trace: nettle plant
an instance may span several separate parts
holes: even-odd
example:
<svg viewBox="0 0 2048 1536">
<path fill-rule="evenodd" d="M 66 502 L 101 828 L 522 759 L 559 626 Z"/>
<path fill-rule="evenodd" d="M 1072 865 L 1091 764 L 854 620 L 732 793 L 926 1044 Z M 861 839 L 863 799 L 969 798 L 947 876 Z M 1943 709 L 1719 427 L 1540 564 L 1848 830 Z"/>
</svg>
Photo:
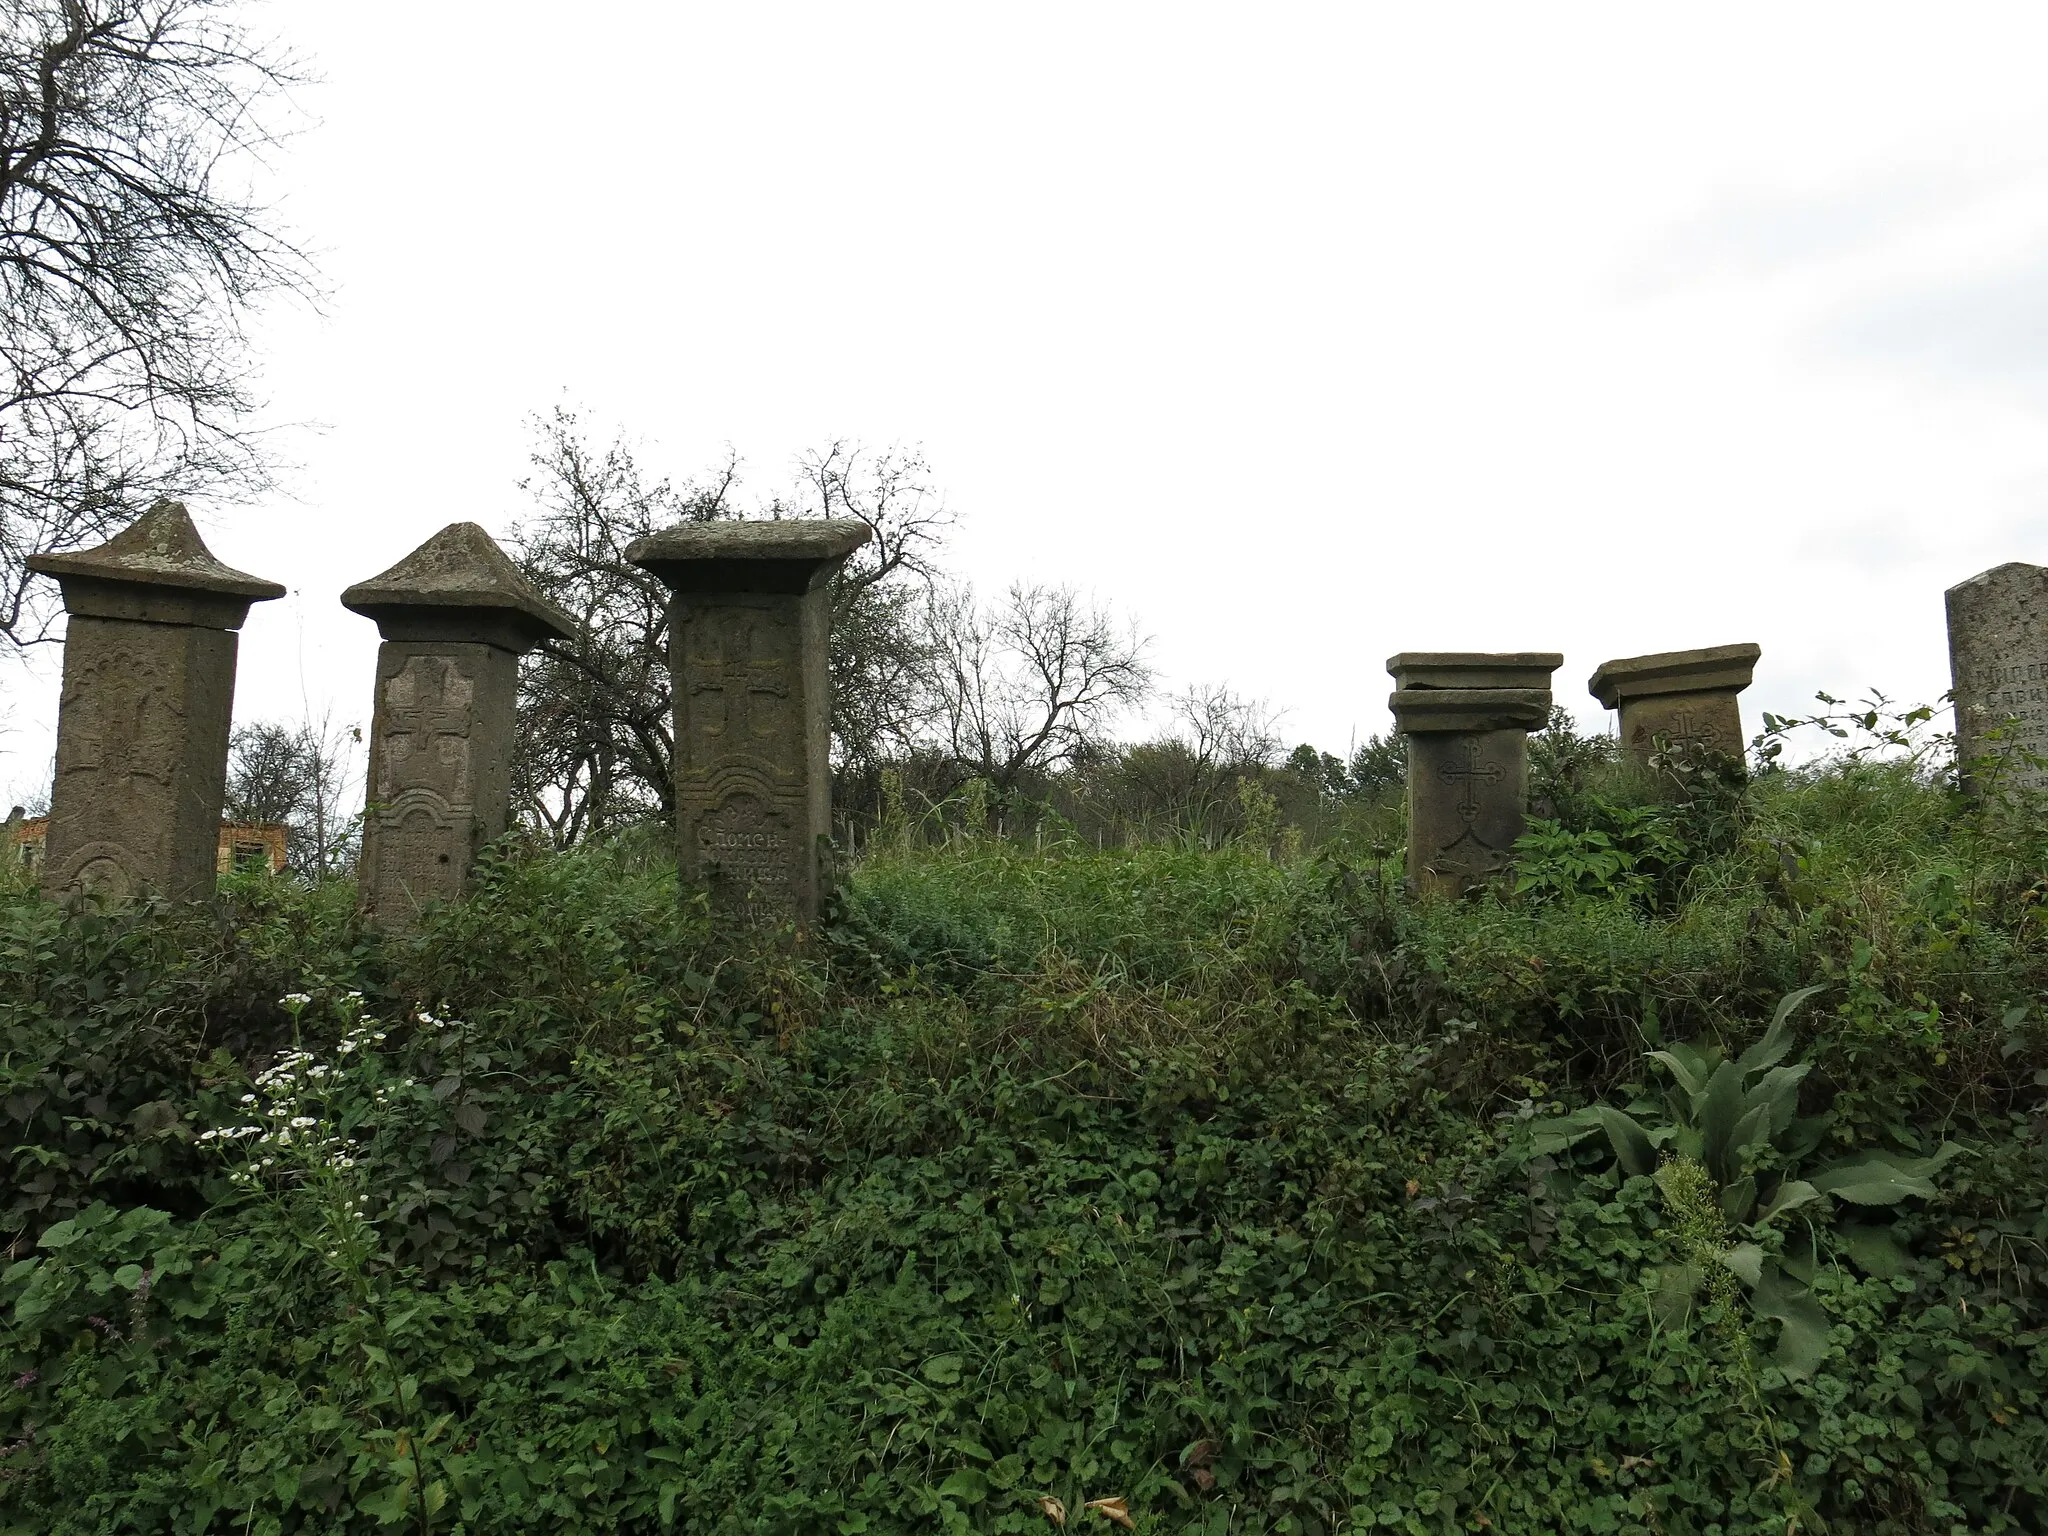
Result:
<svg viewBox="0 0 2048 1536">
<path fill-rule="evenodd" d="M 1669 1078 L 1660 1100 L 1634 1102 L 1627 1111 L 1601 1103 L 1554 1120 L 1533 1132 L 1531 1153 L 1551 1156 L 1603 1132 L 1624 1175 L 1652 1177 L 1662 1191 L 1684 1258 L 1660 1271 L 1655 1301 L 1659 1317 L 1676 1322 L 1689 1313 L 1703 1288 L 1713 1300 L 1733 1300 L 1730 1277 L 1746 1286 L 1753 1313 L 1783 1325 L 1775 1360 L 1790 1378 L 1811 1375 L 1825 1355 L 1828 1319 L 1810 1290 L 1816 1261 L 1815 1220 L 1827 1216 L 1834 1202 L 1884 1208 L 1937 1192 L 1931 1176 L 1961 1149 L 1947 1142 L 1933 1156 L 1909 1159 L 1868 1151 L 1807 1169 L 1833 1119 L 1826 1113 L 1801 1117 L 1797 1097 L 1811 1064 L 1785 1062 L 1793 1047 L 1790 1017 L 1820 986 L 1793 991 L 1779 1003 L 1764 1037 L 1732 1061 L 1715 1047 L 1679 1043 L 1647 1053 Z M 1859 1231 L 1857 1257 L 1895 1247 L 1881 1230 Z"/>
</svg>

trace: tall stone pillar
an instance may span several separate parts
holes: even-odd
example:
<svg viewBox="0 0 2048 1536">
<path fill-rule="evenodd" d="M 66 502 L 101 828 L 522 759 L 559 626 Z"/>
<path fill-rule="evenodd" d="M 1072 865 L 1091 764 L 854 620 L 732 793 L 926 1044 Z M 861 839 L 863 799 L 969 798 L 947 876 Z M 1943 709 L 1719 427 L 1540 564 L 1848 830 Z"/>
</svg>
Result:
<svg viewBox="0 0 2048 1536">
<path fill-rule="evenodd" d="M 1400 653 L 1387 662 L 1397 687 L 1389 702 L 1398 730 L 1408 738 L 1408 881 L 1416 895 L 1455 895 L 1509 867 L 1513 842 L 1525 831 L 1528 732 L 1545 724 L 1551 709 L 1550 675 L 1563 661 L 1560 653 Z"/>
<path fill-rule="evenodd" d="M 1620 738 L 1628 754 L 1647 766 L 1659 744 L 1690 763 L 1711 756 L 1743 761 L 1745 744 L 1737 695 L 1750 685 L 1761 650 L 1757 645 L 1745 643 L 1611 660 L 1601 665 L 1590 679 L 1589 690 L 1607 709 L 1620 711 Z"/>
<path fill-rule="evenodd" d="M 222 565 L 207 549 L 182 504 L 162 499 L 131 526 L 96 550 L 30 557 L 28 569 L 58 579 L 68 614 L 54 784 L 41 877 L 42 890 L 55 899 L 80 891 L 121 899 L 150 890 L 177 900 L 202 900 L 214 890 L 239 631 L 253 602 L 283 597 L 286 588 Z"/>
<path fill-rule="evenodd" d="M 2048 769 L 2037 762 L 2048 757 L 2048 568 L 2013 561 L 1950 587 L 1945 596 L 1956 725 L 1957 760 L 1972 787 L 1982 787 L 1984 759 L 2012 755 L 2014 760 L 1995 775 L 2002 787 L 2032 790 L 2048 789 Z"/>
<path fill-rule="evenodd" d="M 871 535 L 866 523 L 848 519 L 686 523 L 638 540 L 627 550 L 628 559 L 656 575 L 671 591 L 670 643 L 675 715 L 675 795 L 680 868 L 685 885 L 708 885 L 721 906 L 794 917 L 801 927 L 816 917 L 820 895 L 819 842 L 830 833 L 829 714 L 829 579 Z"/>
<path fill-rule="evenodd" d="M 427 901 L 456 899 L 466 893 L 477 853 L 507 829 L 519 656 L 547 638 L 567 638 L 574 630 L 572 618 L 536 592 L 480 525 L 465 522 L 450 524 L 384 573 L 345 590 L 343 605 L 377 622 L 383 641 L 378 653 L 359 885 L 363 908 L 389 932 L 409 929 Z"/>
</svg>

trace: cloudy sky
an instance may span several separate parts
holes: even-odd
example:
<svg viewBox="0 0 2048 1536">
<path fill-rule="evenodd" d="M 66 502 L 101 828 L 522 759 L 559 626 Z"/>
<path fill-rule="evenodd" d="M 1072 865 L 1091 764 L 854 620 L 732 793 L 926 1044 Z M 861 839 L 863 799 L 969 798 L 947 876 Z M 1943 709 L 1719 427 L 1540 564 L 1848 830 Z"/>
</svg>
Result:
<svg viewBox="0 0 2048 1536">
<path fill-rule="evenodd" d="M 1083 586 L 1139 618 L 1170 683 L 1221 682 L 1284 708 L 1286 734 L 1334 749 L 1387 727 L 1385 657 L 1399 649 L 1560 649 L 1559 699 L 1597 721 L 1584 681 L 1604 658 L 1753 639 L 1765 652 L 1746 710 L 1796 711 L 1818 688 L 1932 700 L 1947 687 L 1942 588 L 1997 562 L 2048 558 L 2048 12 L 2037 6 L 1838 6 L 791 5 L 441 6 L 272 0 L 257 15 L 322 75 L 273 185 L 333 292 L 322 314 L 280 310 L 259 327 L 274 422 L 298 464 L 287 500 L 200 516 L 221 557 L 293 588 L 246 627 L 237 718 L 366 715 L 375 633 L 335 598 L 456 518 L 502 531 L 520 515 L 528 416 L 563 401 L 640 439 L 647 464 L 686 477 L 736 449 L 759 492 L 784 484 L 796 453 L 836 438 L 921 445 L 961 516 L 951 560 L 984 588 L 1018 577 Z M 8 675 L 4 778 L 20 795 L 46 779 L 56 685 L 49 665 Z"/>
</svg>

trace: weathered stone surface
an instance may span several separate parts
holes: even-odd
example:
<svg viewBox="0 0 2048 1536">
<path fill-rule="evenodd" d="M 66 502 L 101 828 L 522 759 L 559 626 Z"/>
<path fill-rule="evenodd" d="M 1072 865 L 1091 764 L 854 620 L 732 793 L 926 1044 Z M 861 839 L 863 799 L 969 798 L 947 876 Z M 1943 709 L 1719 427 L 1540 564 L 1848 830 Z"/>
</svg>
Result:
<svg viewBox="0 0 2048 1536">
<path fill-rule="evenodd" d="M 223 800 L 239 627 L 252 603 L 282 596 L 285 588 L 224 566 L 205 547 L 182 504 L 162 500 L 132 526 L 95 551 L 31 557 L 29 568 L 59 579 L 68 613 L 55 776 L 41 871 L 42 890 L 55 899 L 81 891 L 121 900 L 149 889 L 178 900 L 202 899 L 212 891 Z"/>
<path fill-rule="evenodd" d="M 533 589 L 484 530 L 471 522 L 447 526 L 389 570 L 343 592 L 343 605 L 377 622 L 383 639 L 378 655 L 363 843 L 358 879 L 363 907 L 388 931 L 411 928 L 426 902 L 457 899 L 468 890 L 477 853 L 508 827 L 518 656 L 544 639 L 569 637 L 574 621 Z"/>
<path fill-rule="evenodd" d="M 1620 711 L 1620 737 L 1630 755 L 1647 764 L 1659 750 L 1658 743 L 1690 762 L 1716 756 L 1741 761 L 1745 744 L 1737 695 L 1750 684 L 1761 650 L 1753 642 L 1610 660 L 1594 672 L 1588 689 L 1607 709 Z"/>
<path fill-rule="evenodd" d="M 1550 689 L 1552 673 L 1563 663 L 1562 653 L 1473 653 L 1403 652 L 1388 659 L 1387 668 L 1399 690 L 1444 689 Z"/>
<path fill-rule="evenodd" d="M 871 534 L 858 520 L 688 523 L 636 541 L 626 555 L 670 587 L 671 664 L 675 699 L 675 790 L 680 871 L 686 885 L 706 886 L 723 906 L 809 922 L 816 916 L 820 894 L 819 844 L 830 832 L 828 579 Z"/>
<path fill-rule="evenodd" d="M 1512 845 L 1525 829 L 1528 732 L 1544 724 L 1551 709 L 1550 675 L 1563 660 L 1559 653 L 1400 653 L 1387 666 L 1399 686 L 1388 702 L 1398 729 L 1408 738 L 1408 879 L 1417 894 L 1455 895 L 1509 867 Z"/>
<path fill-rule="evenodd" d="M 1995 775 L 2000 785 L 2031 790 L 2048 789 L 2048 768 L 2028 765 L 2027 758 L 2048 759 L 2048 568 L 2015 561 L 1984 572 L 1950 588 L 1945 596 L 1955 711 L 1958 761 L 1971 788 L 1983 788 L 1989 759 L 2012 753 L 2019 759 Z"/>
</svg>

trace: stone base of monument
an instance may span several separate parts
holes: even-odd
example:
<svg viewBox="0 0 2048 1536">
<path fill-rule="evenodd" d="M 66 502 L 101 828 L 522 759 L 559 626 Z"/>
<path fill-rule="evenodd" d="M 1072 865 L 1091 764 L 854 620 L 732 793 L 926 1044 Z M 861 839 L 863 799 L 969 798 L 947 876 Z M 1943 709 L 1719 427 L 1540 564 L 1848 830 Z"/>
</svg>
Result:
<svg viewBox="0 0 2048 1536">
<path fill-rule="evenodd" d="M 1454 896 L 1509 869 L 1513 845 L 1525 829 L 1528 733 L 1546 723 L 1551 709 L 1550 675 L 1563 661 L 1559 653 L 1409 653 L 1389 658 L 1388 669 L 1398 685 L 1388 704 L 1408 745 L 1408 884 L 1417 896 Z"/>
<path fill-rule="evenodd" d="M 1653 774 L 1657 784 L 1674 793 L 1682 793 L 1687 772 L 1719 762 L 1740 765 L 1744 758 L 1744 737 L 1737 695 L 1749 686 L 1761 651 L 1756 644 L 1744 643 L 1610 660 L 1594 672 L 1588 689 L 1606 708 L 1620 712 L 1620 737 L 1625 753 Z"/>
</svg>

